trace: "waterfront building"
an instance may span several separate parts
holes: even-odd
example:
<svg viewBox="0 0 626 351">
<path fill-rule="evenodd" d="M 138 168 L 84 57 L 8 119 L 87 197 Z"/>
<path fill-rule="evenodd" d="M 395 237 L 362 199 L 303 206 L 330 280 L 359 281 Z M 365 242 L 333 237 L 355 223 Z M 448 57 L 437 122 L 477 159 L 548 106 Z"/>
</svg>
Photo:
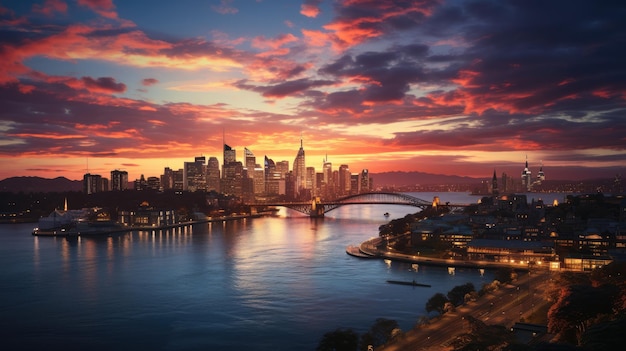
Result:
<svg viewBox="0 0 626 351">
<path fill-rule="evenodd" d="M 127 190 L 128 186 L 128 171 L 114 170 L 110 172 L 111 174 L 111 191 L 122 191 Z"/>
<path fill-rule="evenodd" d="M 244 148 L 244 162 L 245 162 L 244 166 L 247 172 L 247 177 L 253 179 L 253 183 L 254 183 L 255 173 L 256 162 L 256 158 L 252 151 L 247 148 Z"/>
<path fill-rule="evenodd" d="M 177 220 L 175 210 L 171 209 L 156 209 L 145 204 L 133 211 L 118 211 L 118 222 L 124 226 L 135 227 L 158 227 L 172 225 L 177 223 Z"/>
<path fill-rule="evenodd" d="M 483 261 L 492 261 L 514 265 L 518 265 L 523 268 L 532 267 L 548 267 L 548 262 L 556 260 L 556 256 L 553 242 L 526 241 L 516 240 L 474 239 L 467 244 L 467 254 L 469 260 Z"/>
</svg>

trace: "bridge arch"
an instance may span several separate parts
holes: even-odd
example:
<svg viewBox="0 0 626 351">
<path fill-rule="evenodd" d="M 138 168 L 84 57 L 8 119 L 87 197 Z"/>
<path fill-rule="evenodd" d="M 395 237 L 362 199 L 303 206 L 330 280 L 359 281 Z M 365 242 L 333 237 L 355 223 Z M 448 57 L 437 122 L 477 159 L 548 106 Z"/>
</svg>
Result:
<svg viewBox="0 0 626 351">
<path fill-rule="evenodd" d="M 313 200 L 309 202 L 255 203 L 250 206 L 265 206 L 269 207 L 276 206 L 286 207 L 291 209 L 308 215 L 312 217 L 323 217 L 325 213 L 333 210 L 339 207 L 348 205 L 371 204 L 377 204 L 400 205 L 417 207 L 423 209 L 432 206 L 432 201 L 428 201 L 409 195 L 403 193 L 383 192 L 371 192 L 351 195 L 328 201 L 323 201 Z"/>
</svg>

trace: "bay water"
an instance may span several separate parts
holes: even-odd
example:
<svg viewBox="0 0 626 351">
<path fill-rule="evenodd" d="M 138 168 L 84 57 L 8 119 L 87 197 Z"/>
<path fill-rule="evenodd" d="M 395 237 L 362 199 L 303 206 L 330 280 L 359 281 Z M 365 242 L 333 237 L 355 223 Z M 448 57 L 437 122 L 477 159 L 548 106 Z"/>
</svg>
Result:
<svg viewBox="0 0 626 351">
<path fill-rule="evenodd" d="M 388 205 L 350 205 L 331 211 L 323 218 L 313 219 L 283 208 L 277 216 L 202 224 L 166 230 L 142 231 L 99 237 L 83 237 L 73 240 L 57 237 L 36 237 L 31 235 L 34 224 L 0 224 L 0 341 L 6 350 L 274 350 L 314 350 L 324 333 L 340 328 L 350 328 L 360 334 L 366 332 L 378 317 L 397 320 L 402 330 L 412 329 L 420 316 L 426 315 L 425 303 L 435 292 L 445 293 L 455 286 L 471 282 L 477 289 L 492 279 L 492 272 L 457 268 L 452 276 L 447 268 L 351 257 L 345 253 L 346 246 L 359 243 L 378 235 L 378 227 L 391 219 L 420 211 L 412 207 Z M 437 194 L 442 202 L 463 203 L 475 202 L 477 198 L 463 193 L 412 193 L 428 202 Z M 433 286 L 429 288 L 387 284 L 386 280 L 412 280 Z"/>
</svg>

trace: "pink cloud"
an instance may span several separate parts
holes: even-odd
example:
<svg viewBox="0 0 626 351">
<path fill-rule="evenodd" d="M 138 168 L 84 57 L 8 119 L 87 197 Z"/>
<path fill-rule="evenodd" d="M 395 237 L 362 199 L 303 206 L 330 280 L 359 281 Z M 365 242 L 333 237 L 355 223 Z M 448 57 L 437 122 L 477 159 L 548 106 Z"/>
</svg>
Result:
<svg viewBox="0 0 626 351">
<path fill-rule="evenodd" d="M 112 0 L 78 0 L 78 4 L 89 8 L 93 11 L 104 17 L 112 19 L 117 19 L 118 17 L 117 13 L 115 10 L 115 6 Z"/>
</svg>

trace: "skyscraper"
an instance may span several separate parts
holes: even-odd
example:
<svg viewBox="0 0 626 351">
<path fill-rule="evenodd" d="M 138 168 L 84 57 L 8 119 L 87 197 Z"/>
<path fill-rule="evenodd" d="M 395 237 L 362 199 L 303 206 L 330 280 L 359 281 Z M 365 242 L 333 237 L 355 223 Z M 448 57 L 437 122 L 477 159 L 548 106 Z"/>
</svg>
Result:
<svg viewBox="0 0 626 351">
<path fill-rule="evenodd" d="M 195 157 L 194 162 L 184 162 L 184 190 L 193 192 L 198 191 L 206 191 L 206 157 L 202 156 Z"/>
<path fill-rule="evenodd" d="M 220 192 L 220 175 L 219 160 L 214 156 L 209 158 L 208 162 L 206 176 L 207 174 L 207 191 L 213 191 Z"/>
<path fill-rule="evenodd" d="M 529 191 L 531 190 L 532 181 L 531 174 L 532 173 L 529 169 L 528 164 L 528 159 L 526 155 L 526 161 L 524 170 L 523 170 L 521 175 L 522 181 L 522 185 L 524 189 L 524 190 Z"/>
<path fill-rule="evenodd" d="M 111 190 L 114 191 L 122 191 L 127 189 L 128 187 L 128 172 L 126 171 L 114 170 L 112 171 L 111 172 Z"/>
<path fill-rule="evenodd" d="M 302 138 L 301 139 L 301 145 L 296 157 L 294 161 L 293 169 L 294 181 L 294 193 L 298 196 L 306 186 L 306 176 L 305 155 Z"/>
</svg>

